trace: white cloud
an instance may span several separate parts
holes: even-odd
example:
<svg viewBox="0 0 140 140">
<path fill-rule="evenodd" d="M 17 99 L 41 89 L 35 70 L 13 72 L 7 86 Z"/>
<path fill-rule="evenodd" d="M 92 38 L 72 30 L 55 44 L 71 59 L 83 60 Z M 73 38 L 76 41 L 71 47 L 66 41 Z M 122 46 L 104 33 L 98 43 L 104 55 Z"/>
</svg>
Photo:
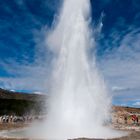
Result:
<svg viewBox="0 0 140 140">
<path fill-rule="evenodd" d="M 140 101 L 133 103 L 134 106 L 140 106 Z"/>
<path fill-rule="evenodd" d="M 139 95 L 140 87 L 140 29 L 136 29 L 131 27 L 127 30 L 127 32 L 125 35 L 123 31 L 118 33 L 117 31 L 115 32 L 111 34 L 113 34 L 112 41 L 114 46 L 112 46 L 112 51 L 107 50 L 107 54 L 100 62 L 100 67 L 105 77 L 105 79 L 108 83 L 108 85 L 114 94 L 114 96 L 122 100 L 126 100 L 130 99 L 131 100 L 135 99 L 140 98 L 140 93 Z M 117 43 L 120 38 L 122 38 L 122 39 L 119 44 L 119 47 Z M 113 39 L 116 38 L 115 42 Z"/>
<path fill-rule="evenodd" d="M 38 90 L 42 91 L 47 92 L 48 80 L 47 78 L 49 77 L 48 69 L 49 69 L 46 64 L 42 65 L 41 62 L 39 65 L 38 63 L 34 64 L 26 64 L 28 65 L 22 64 L 18 64 L 15 62 L 11 62 L 13 63 L 3 63 L 3 68 L 12 76 L 4 77 L 0 77 L 0 84 L 1 88 L 3 88 L 11 90 L 25 90 L 38 91 Z"/>
<path fill-rule="evenodd" d="M 112 87 L 112 91 L 117 91 L 128 90 L 128 88 L 123 87 L 119 87 L 116 86 Z"/>
<path fill-rule="evenodd" d="M 39 91 L 36 91 L 32 93 L 36 94 L 43 94 L 43 93 Z"/>
<path fill-rule="evenodd" d="M 33 31 L 34 35 L 34 42 L 36 43 L 35 50 L 35 56 L 34 61 L 33 63 L 29 63 L 29 62 L 25 60 L 25 61 L 21 63 L 11 60 L 0 61 L 0 67 L 1 67 L 11 76 L 0 77 L 0 87 L 3 88 L 11 90 L 23 90 L 38 91 L 38 90 L 44 93 L 46 93 L 48 90 L 49 81 L 48 81 L 50 73 L 51 63 L 50 56 L 48 53 L 47 48 L 45 43 L 47 27 L 45 27 L 40 30 L 41 31 Z"/>
</svg>

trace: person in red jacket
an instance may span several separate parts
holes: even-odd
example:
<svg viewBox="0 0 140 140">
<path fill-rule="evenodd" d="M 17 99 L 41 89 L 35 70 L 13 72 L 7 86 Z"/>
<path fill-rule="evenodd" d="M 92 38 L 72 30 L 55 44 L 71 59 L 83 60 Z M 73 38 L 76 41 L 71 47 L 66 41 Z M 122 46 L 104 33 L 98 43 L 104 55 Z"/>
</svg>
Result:
<svg viewBox="0 0 140 140">
<path fill-rule="evenodd" d="M 136 122 L 137 115 L 136 117 L 136 115 L 132 115 L 132 120 L 134 125 Z"/>
</svg>

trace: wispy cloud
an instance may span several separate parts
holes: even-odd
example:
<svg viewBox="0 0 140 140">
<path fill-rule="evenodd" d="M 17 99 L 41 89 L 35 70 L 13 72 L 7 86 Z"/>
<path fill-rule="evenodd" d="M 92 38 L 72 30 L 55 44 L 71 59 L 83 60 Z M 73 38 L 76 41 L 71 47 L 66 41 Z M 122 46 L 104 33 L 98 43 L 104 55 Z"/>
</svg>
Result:
<svg viewBox="0 0 140 140">
<path fill-rule="evenodd" d="M 35 65 L 37 64 L 31 65 L 32 64 L 24 65 L 16 65 L 16 63 L 12 63 L 14 64 L 7 64 L 3 65 L 6 71 L 12 75 L 12 76 L 5 77 L 1 77 L 0 80 L 0 84 L 2 88 L 17 90 L 26 90 L 24 89 L 31 91 L 38 91 L 47 92 L 47 87 L 48 83 L 47 82 L 47 78 L 46 78 L 48 73 L 47 71 L 47 67 L 42 65 Z"/>
<path fill-rule="evenodd" d="M 130 28 L 120 31 L 114 29 L 110 35 L 110 40 L 105 40 L 104 44 L 108 46 L 105 52 L 104 56 L 100 62 L 100 66 L 110 88 L 114 94 L 114 97 L 120 100 L 122 100 L 122 102 L 128 101 L 127 99 L 131 98 L 132 100 L 140 97 L 139 90 L 140 92 L 140 62 L 139 64 L 140 56 L 140 29 L 138 28 L 132 27 L 128 27 Z"/>
<path fill-rule="evenodd" d="M 53 17 L 53 12 L 56 11 L 58 5 L 58 1 L 46 1 L 42 0 L 38 1 L 41 6 L 38 7 L 37 3 L 21 0 L 16 0 L 12 3 L 8 1 L 4 2 L 1 8 L 0 21 L 0 31 L 3 31 L 4 34 L 1 34 L 0 41 L 0 67 L 5 73 L 5 75 L 1 74 L 0 81 L 0 87 L 3 88 L 15 90 L 24 90 L 26 89 L 32 91 L 40 91 L 47 92 L 49 72 L 50 66 L 50 60 L 51 56 L 50 52 L 47 48 L 45 42 L 47 28 L 46 24 L 52 20 L 50 19 L 45 19 Z M 3 21 L 1 18 L 1 16 L 5 17 Z M 11 15 L 9 19 L 8 13 Z M 35 8 L 38 8 L 36 12 Z"/>
<path fill-rule="evenodd" d="M 133 106 L 139 106 L 140 108 L 140 101 L 133 103 Z"/>
<path fill-rule="evenodd" d="M 0 87 L 3 88 L 11 90 L 21 90 L 34 91 L 38 92 L 38 91 L 42 92 L 47 93 L 48 85 L 50 84 L 48 83 L 50 64 L 51 66 L 51 59 L 50 61 L 51 55 L 48 49 L 47 48 L 45 42 L 47 28 L 45 27 L 44 27 L 40 30 L 33 30 L 34 36 L 34 41 L 35 45 L 34 52 L 35 50 L 33 61 L 31 62 L 26 59 L 26 54 L 21 54 L 24 58 L 21 62 L 11 59 L 8 58 L 4 60 L 0 60 L 0 67 L 3 68 L 7 75 L 0 77 Z"/>
</svg>

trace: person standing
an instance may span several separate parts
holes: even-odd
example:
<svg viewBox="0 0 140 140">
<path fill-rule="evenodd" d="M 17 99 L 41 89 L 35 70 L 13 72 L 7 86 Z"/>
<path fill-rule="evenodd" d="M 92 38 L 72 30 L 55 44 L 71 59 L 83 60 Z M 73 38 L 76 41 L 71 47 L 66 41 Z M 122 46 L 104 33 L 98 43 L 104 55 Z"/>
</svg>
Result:
<svg viewBox="0 0 140 140">
<path fill-rule="evenodd" d="M 125 124 L 127 124 L 127 120 L 128 120 L 126 115 L 125 114 L 124 119 Z"/>
</svg>

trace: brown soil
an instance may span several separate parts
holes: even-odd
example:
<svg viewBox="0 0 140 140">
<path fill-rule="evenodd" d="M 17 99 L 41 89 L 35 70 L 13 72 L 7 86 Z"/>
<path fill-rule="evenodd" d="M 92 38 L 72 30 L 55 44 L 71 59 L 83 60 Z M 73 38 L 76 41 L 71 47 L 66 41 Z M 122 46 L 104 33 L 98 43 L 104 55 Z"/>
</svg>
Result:
<svg viewBox="0 0 140 140">
<path fill-rule="evenodd" d="M 12 123 L 14 124 L 10 123 L 6 123 L 4 124 L 0 124 L 0 131 L 3 130 L 10 130 L 15 129 L 22 128 L 27 126 L 27 124 L 19 123 Z M 26 139 L 22 139 L 8 138 L 0 138 L 0 140 L 28 140 Z"/>
<path fill-rule="evenodd" d="M 4 124 L 0 124 L 0 130 L 9 130 L 21 128 L 28 126 L 27 124 L 21 123 L 2 123 Z"/>
</svg>

